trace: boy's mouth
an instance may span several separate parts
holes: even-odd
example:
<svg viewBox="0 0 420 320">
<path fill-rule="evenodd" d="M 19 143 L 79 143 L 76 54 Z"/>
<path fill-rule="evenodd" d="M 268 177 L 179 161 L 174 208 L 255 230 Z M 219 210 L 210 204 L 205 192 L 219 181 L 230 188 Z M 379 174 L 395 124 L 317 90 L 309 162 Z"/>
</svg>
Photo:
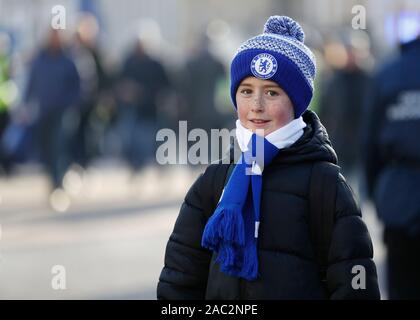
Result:
<svg viewBox="0 0 420 320">
<path fill-rule="evenodd" d="M 267 123 L 271 121 L 270 120 L 254 119 L 249 120 L 254 124 L 257 125 L 262 125 Z"/>
</svg>

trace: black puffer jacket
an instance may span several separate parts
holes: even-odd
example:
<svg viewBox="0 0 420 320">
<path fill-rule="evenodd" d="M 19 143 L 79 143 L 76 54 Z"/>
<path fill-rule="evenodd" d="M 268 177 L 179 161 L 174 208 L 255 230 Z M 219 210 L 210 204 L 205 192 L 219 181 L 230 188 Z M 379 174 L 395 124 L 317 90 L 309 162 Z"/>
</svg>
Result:
<svg viewBox="0 0 420 320">
<path fill-rule="evenodd" d="M 309 234 L 308 217 L 308 198 L 310 176 L 313 163 L 319 161 L 337 162 L 337 158 L 331 146 L 324 128 L 315 113 L 306 110 L 303 117 L 307 125 L 301 138 L 293 145 L 280 151 L 271 164 L 265 167 L 263 174 L 263 188 L 261 204 L 261 213 L 260 236 L 258 241 L 260 278 L 251 282 L 224 274 L 219 269 L 219 265 L 213 261 L 216 255 L 200 246 L 203 230 L 216 205 L 219 195 L 215 193 L 212 184 L 222 164 L 212 164 L 197 180 L 186 195 L 173 231 L 167 244 L 164 267 L 161 273 L 157 289 L 157 299 L 366 299 L 379 299 L 379 293 L 371 240 L 351 190 L 341 174 L 337 182 L 336 213 L 329 256 L 327 275 L 328 295 L 324 291 L 319 275 Z M 352 268 L 356 265 L 364 266 L 366 273 L 366 289 L 352 289 Z"/>
</svg>

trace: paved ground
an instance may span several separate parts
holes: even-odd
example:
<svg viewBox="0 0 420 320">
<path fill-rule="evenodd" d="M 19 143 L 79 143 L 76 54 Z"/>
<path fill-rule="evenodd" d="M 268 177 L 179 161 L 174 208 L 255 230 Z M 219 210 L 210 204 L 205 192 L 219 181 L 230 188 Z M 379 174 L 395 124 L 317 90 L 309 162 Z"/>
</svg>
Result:
<svg viewBox="0 0 420 320">
<path fill-rule="evenodd" d="M 149 168 L 134 176 L 119 163 L 103 163 L 79 175 L 76 170 L 65 176 L 69 198 L 55 197 L 54 206 L 58 211 L 52 210 L 48 203 L 48 186 L 45 177 L 35 168 L 25 169 L 9 179 L 0 178 L 0 299 L 155 299 L 155 288 L 162 265 L 166 242 L 174 224 L 182 199 L 192 182 L 199 175 L 199 169 L 190 171 L 187 167 Z M 364 215 L 375 244 L 375 259 L 382 280 L 384 272 L 383 267 L 384 250 L 380 240 L 381 229 L 370 206 L 363 207 Z M 56 265 L 65 267 L 65 290 L 53 290 L 57 274 L 51 271 Z"/>
</svg>

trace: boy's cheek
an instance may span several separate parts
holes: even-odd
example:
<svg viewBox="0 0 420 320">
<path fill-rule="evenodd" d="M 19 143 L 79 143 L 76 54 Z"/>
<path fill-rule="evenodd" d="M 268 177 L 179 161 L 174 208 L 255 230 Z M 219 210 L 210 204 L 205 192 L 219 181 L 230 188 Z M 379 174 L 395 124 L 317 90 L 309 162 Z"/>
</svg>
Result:
<svg viewBox="0 0 420 320">
<path fill-rule="evenodd" d="M 237 112 L 238 118 L 241 122 L 243 125 L 247 118 L 247 112 L 243 106 L 240 106 L 238 103 L 238 110 Z"/>
</svg>

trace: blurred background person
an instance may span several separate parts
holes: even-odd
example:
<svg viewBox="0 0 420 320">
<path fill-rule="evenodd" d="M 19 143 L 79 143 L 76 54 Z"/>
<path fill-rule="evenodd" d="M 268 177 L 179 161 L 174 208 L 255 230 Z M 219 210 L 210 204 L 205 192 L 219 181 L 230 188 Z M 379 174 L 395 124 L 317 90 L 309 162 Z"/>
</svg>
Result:
<svg viewBox="0 0 420 320">
<path fill-rule="evenodd" d="M 183 71 L 183 76 L 180 89 L 183 100 L 179 117 L 180 120 L 187 120 L 188 131 L 195 128 L 204 130 L 207 134 L 209 143 L 209 154 L 216 154 L 220 157 L 227 146 L 220 146 L 220 142 L 215 139 L 211 139 L 211 129 L 224 128 L 226 123 L 226 113 L 220 112 L 220 106 L 217 101 L 218 87 L 221 83 L 225 81 L 227 76 L 224 64 L 220 60 L 211 50 L 212 41 L 206 33 L 201 33 L 188 56 Z M 189 149 L 196 141 L 192 140 L 188 142 Z"/>
<path fill-rule="evenodd" d="M 164 95 L 170 86 L 168 75 L 161 62 L 156 58 L 151 56 L 146 50 L 141 38 L 138 38 L 132 50 L 124 60 L 117 81 L 117 115 L 116 124 L 121 143 L 122 153 L 132 169 L 135 171 L 154 160 L 155 154 L 156 132 L 159 126 L 158 104 L 162 95 Z"/>
<path fill-rule="evenodd" d="M 369 104 L 366 110 L 363 140 L 364 172 L 366 179 L 368 195 L 374 202 L 378 216 L 385 225 L 384 240 L 387 250 L 387 284 L 390 299 L 420 299 L 420 204 L 419 200 L 420 190 L 420 146 L 419 142 L 420 128 L 420 15 L 416 15 L 415 19 L 411 20 L 410 25 L 414 25 L 414 39 L 400 44 L 401 51 L 399 55 L 386 63 L 376 72 L 371 86 Z M 407 21 L 400 19 L 400 26 L 407 25 Z"/>
<path fill-rule="evenodd" d="M 183 82 L 186 107 L 181 117 L 186 119 L 190 128 L 200 128 L 205 130 L 210 134 L 210 129 L 219 127 L 223 120 L 222 116 L 216 105 L 216 87 L 219 81 L 224 80 L 226 76 L 225 68 L 221 61 L 210 51 L 210 39 L 204 34 L 202 34 L 199 41 L 197 42 L 186 63 L 184 73 L 185 78 Z"/>
<path fill-rule="evenodd" d="M 10 122 L 10 107 L 14 99 L 13 91 L 15 86 L 11 78 L 11 60 L 9 55 L 11 46 L 10 41 L 10 36 L 5 32 L 0 32 L 0 142 L 3 142 L 3 136 Z M 3 143 L 0 143 L 0 173 L 9 173 L 11 165 L 11 162 L 9 157 L 4 149 Z"/>
<path fill-rule="evenodd" d="M 75 119 L 75 130 L 71 138 L 70 143 L 71 161 L 82 167 L 86 168 L 88 164 L 94 157 L 99 155 L 99 138 L 92 123 L 99 120 L 97 116 L 100 100 L 110 88 L 110 78 L 103 62 L 102 54 L 98 48 L 97 39 L 99 29 L 99 25 L 95 16 L 88 13 L 82 13 L 76 29 L 76 33 L 73 40 L 71 52 L 80 77 L 80 98 L 78 108 L 72 108 L 73 115 Z"/>
<path fill-rule="evenodd" d="M 365 102 L 369 80 L 369 71 L 363 63 L 369 58 L 369 40 L 363 31 L 345 30 L 338 39 L 340 41 L 331 41 L 326 44 L 324 48 L 324 56 L 329 68 L 325 81 L 322 86 L 319 115 L 328 131 L 332 143 L 337 153 L 339 159 L 339 163 L 345 175 L 348 176 L 352 184 L 355 185 L 356 176 L 360 171 L 360 158 L 359 149 L 360 133 L 363 108 Z"/>
<path fill-rule="evenodd" d="M 44 165 L 50 179 L 52 190 L 62 188 L 63 177 L 71 161 L 69 145 L 70 136 L 75 126 L 75 120 L 71 113 L 73 109 L 78 107 L 80 95 L 80 78 L 74 61 L 70 56 L 62 38 L 61 31 L 50 29 L 45 46 L 40 49 L 31 63 L 24 99 L 25 108 L 32 109 L 30 112 L 35 114 L 35 128 L 36 146 L 39 153 L 40 161 Z"/>
</svg>

